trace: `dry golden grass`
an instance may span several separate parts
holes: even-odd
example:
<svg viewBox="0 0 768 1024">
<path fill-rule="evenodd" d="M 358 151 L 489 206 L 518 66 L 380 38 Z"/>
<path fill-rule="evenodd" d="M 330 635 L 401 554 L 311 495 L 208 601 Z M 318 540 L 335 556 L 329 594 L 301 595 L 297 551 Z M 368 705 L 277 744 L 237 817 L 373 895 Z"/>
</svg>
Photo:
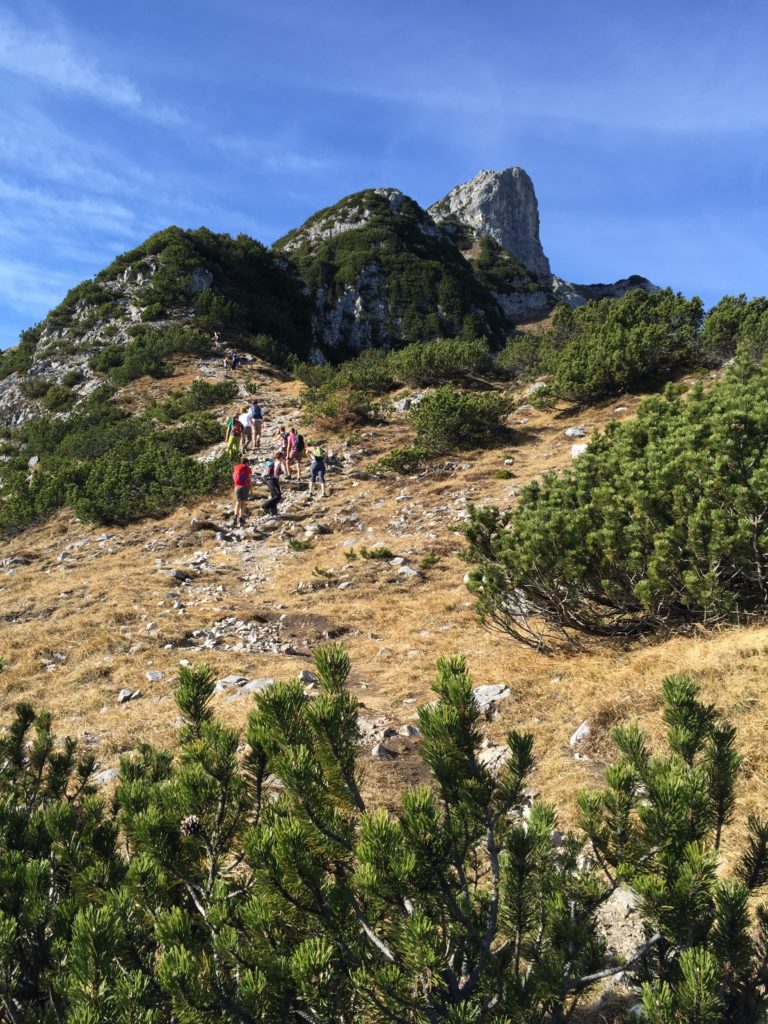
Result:
<svg viewBox="0 0 768 1024">
<path fill-rule="evenodd" d="M 231 614 L 241 617 L 286 615 L 288 624 L 315 615 L 340 630 L 354 664 L 350 686 L 367 717 L 383 716 L 397 725 L 413 720 L 418 704 L 428 700 L 437 657 L 464 652 L 476 682 L 505 682 L 513 691 L 487 732 L 498 740 L 512 726 L 534 732 L 538 762 L 534 781 L 542 796 L 558 806 L 563 824 L 574 824 L 577 790 L 598 783 L 611 753 L 609 731 L 615 723 L 636 719 L 647 729 L 652 745 L 661 745 L 660 681 L 669 672 L 690 672 L 701 683 L 703 694 L 733 718 L 746 761 L 736 820 L 764 807 L 768 798 L 768 755 L 766 751 L 768 627 L 736 628 L 621 647 L 597 646 L 584 653 L 541 656 L 479 627 L 462 579 L 467 567 L 460 557 L 461 538 L 449 529 L 457 500 L 509 504 L 522 485 L 544 471 L 569 465 L 571 444 L 563 429 L 578 423 L 590 431 L 616 416 L 630 416 L 640 397 L 630 396 L 584 411 L 522 409 L 509 418 L 517 433 L 506 450 L 468 452 L 457 459 L 471 465 L 444 478 L 356 480 L 345 474 L 329 475 L 329 498 L 312 503 L 312 514 L 333 531 L 316 538 L 310 550 L 295 552 L 286 547 L 288 531 L 302 534 L 303 498 L 287 512 L 286 525 L 265 540 L 248 542 L 257 559 L 244 565 L 236 548 L 217 543 L 211 534 L 190 531 L 193 516 L 219 517 L 225 493 L 180 509 L 162 521 L 109 529 L 81 524 L 65 511 L 2 548 L 2 557 L 24 553 L 29 562 L 0 577 L 1 652 L 8 664 L 0 679 L 0 721 L 7 721 L 18 699 L 54 710 L 58 732 L 99 734 L 98 759 L 106 767 L 141 740 L 172 746 L 175 742 L 173 682 L 181 658 L 200 660 L 202 655 L 175 646 L 185 634 Z M 298 626 L 291 640 L 300 656 L 212 651 L 204 653 L 217 675 L 284 678 L 311 664 L 312 631 Z M 391 807 L 403 785 L 424 777 L 417 756 L 405 755 L 390 763 L 366 765 L 366 792 L 378 803 Z M 168 567 L 185 566 L 196 550 L 208 550 L 213 570 L 179 592 L 198 596 L 179 616 L 164 595 L 177 589 L 155 567 L 156 558 Z M 402 580 L 388 563 L 345 557 L 348 550 L 381 542 L 414 566 L 430 550 L 441 558 L 418 579 Z M 364 448 L 363 465 L 410 438 L 406 422 L 398 418 L 360 433 L 354 447 Z M 216 700 L 223 721 L 242 729 L 248 714 L 249 700 Z M 574 760 L 568 738 L 585 718 L 594 730 L 583 761 Z M 294 400 L 300 389 L 298 382 L 270 382 L 261 392 L 272 404 Z M 118 706 L 115 696 L 122 687 L 142 689 L 143 699 Z M 182 385 L 176 378 L 149 384 L 153 399 Z M 261 569 L 267 580 L 247 594 L 243 575 Z M 492 474 L 513 454 L 513 480 L 496 480 Z M 147 400 L 147 382 L 134 382 L 131 401 Z M 91 543 L 59 561 L 64 545 L 81 540 Z M 362 521 L 362 530 L 334 518 L 356 513 Z M 743 833 L 737 824 L 726 847 L 726 856 Z M 44 668 L 57 652 L 66 656 L 51 672 Z M 222 593 L 202 595 L 200 587 L 222 585 Z M 161 682 L 147 682 L 147 671 L 164 672 Z M 430 520 L 429 511 L 448 505 L 448 511 Z M 329 580 L 316 575 L 315 567 L 334 572 Z M 145 548 L 158 541 L 166 545 L 158 551 Z"/>
</svg>

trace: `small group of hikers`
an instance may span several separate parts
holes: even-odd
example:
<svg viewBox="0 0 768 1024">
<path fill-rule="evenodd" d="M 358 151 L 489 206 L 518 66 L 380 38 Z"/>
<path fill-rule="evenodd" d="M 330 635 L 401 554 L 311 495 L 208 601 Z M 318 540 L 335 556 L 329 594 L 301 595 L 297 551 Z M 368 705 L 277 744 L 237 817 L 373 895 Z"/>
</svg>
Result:
<svg viewBox="0 0 768 1024">
<path fill-rule="evenodd" d="M 294 426 L 287 431 L 282 425 L 277 427 L 273 435 L 275 446 L 274 454 L 265 460 L 261 477 L 269 492 L 269 497 L 261 506 L 266 514 L 275 517 L 282 495 L 280 484 L 281 477 L 292 481 L 294 468 L 296 472 L 295 481 L 301 481 L 304 458 L 309 457 L 309 496 L 313 496 L 315 485 L 319 485 L 322 498 L 326 498 L 325 465 L 325 454 L 321 446 L 316 444 L 307 445 L 303 437 Z M 245 456 L 251 447 L 257 452 L 261 447 L 264 419 L 262 409 L 258 400 L 254 398 L 241 412 L 233 414 L 227 422 L 225 439 L 228 450 L 232 455 L 238 449 L 241 457 L 233 471 L 233 480 L 235 491 L 235 524 L 243 526 L 254 473 L 249 459 Z"/>
<path fill-rule="evenodd" d="M 226 427 L 225 441 L 231 454 L 237 448 L 242 454 L 251 446 L 256 450 L 260 449 L 263 425 L 263 414 L 258 400 L 254 398 L 240 413 L 234 413 L 227 422 Z"/>
<path fill-rule="evenodd" d="M 270 496 L 261 505 L 263 512 L 276 519 L 278 507 L 282 499 L 280 480 L 287 473 L 285 460 L 280 450 L 276 450 L 273 457 L 265 459 L 260 479 L 267 487 Z M 254 472 L 248 457 L 243 457 L 233 469 L 234 496 L 235 500 L 234 518 L 235 526 L 245 526 L 246 504 L 250 496 Z M 315 484 L 319 485 L 322 498 L 326 497 L 325 466 L 325 454 L 318 444 L 307 448 L 310 458 L 309 497 L 313 495 Z"/>
</svg>

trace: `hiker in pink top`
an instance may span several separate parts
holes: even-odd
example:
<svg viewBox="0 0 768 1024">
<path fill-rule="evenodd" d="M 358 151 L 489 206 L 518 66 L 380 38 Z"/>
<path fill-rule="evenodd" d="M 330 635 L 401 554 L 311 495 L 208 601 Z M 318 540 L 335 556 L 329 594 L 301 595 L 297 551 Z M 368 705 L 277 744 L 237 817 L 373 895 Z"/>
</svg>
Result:
<svg viewBox="0 0 768 1024">
<path fill-rule="evenodd" d="M 287 437 L 287 457 L 286 462 L 287 474 L 290 480 L 292 475 L 292 471 L 294 464 L 296 466 L 297 480 L 301 480 L 301 465 L 305 450 L 305 444 L 303 436 L 297 432 L 296 427 L 291 427 Z"/>
</svg>

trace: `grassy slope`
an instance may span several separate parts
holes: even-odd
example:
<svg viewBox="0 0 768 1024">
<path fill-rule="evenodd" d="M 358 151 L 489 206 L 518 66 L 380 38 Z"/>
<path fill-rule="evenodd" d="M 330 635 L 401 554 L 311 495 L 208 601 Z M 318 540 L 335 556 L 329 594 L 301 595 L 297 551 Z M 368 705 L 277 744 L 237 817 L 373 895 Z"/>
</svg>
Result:
<svg viewBox="0 0 768 1024">
<path fill-rule="evenodd" d="M 311 648 L 326 630 L 342 628 L 353 662 L 352 688 L 368 718 L 383 717 L 397 726 L 411 720 L 417 704 L 427 700 L 436 657 L 464 651 L 477 682 L 506 682 L 513 691 L 487 732 L 499 739 L 511 725 L 530 729 L 536 736 L 536 787 L 562 809 L 563 821 L 573 822 L 576 790 L 598 778 L 610 753 L 608 730 L 618 722 L 638 718 L 656 740 L 660 736 L 659 683 L 665 673 L 690 670 L 702 684 L 704 695 L 732 715 L 747 762 L 736 820 L 766 804 L 768 797 L 768 759 L 763 736 L 768 707 L 768 627 L 731 629 L 622 649 L 599 646 L 584 654 L 544 657 L 512 646 L 478 627 L 462 580 L 461 539 L 450 529 L 465 501 L 508 503 L 522 484 L 546 469 L 568 465 L 571 444 L 562 431 L 577 423 L 591 430 L 614 416 L 630 416 L 639 399 L 633 396 L 580 413 L 521 411 L 510 419 L 519 432 L 512 480 L 493 479 L 508 451 L 469 452 L 457 460 L 461 467 L 439 479 L 357 480 L 344 471 L 330 474 L 330 498 L 309 506 L 304 492 L 290 493 L 283 522 L 267 539 L 233 547 L 190 528 L 191 517 L 206 515 L 220 521 L 229 494 L 212 496 L 163 520 L 109 531 L 79 524 L 66 511 L 1 548 L 0 559 L 24 555 L 27 564 L 8 565 L 0 576 L 0 614 L 4 623 L 2 651 L 9 665 L 0 678 L 0 721 L 8 721 L 14 703 L 22 698 L 55 710 L 58 732 L 99 734 L 98 759 L 108 767 L 139 738 L 174 745 L 176 709 L 170 696 L 179 659 L 199 656 L 183 648 L 164 649 L 195 628 L 207 628 L 228 615 L 281 621 L 282 641 L 293 644 L 300 656 L 216 650 L 204 653 L 218 674 L 289 677 L 308 665 Z M 353 470 L 409 438 L 409 428 L 400 416 L 347 442 L 327 437 L 328 448 L 351 454 Z M 366 760 L 366 788 L 384 804 L 392 803 L 400 786 L 421 776 L 416 757 L 407 754 L 388 764 Z M 388 563 L 345 559 L 346 550 L 381 541 L 414 566 L 427 551 L 439 553 L 441 560 L 419 580 L 402 580 Z M 299 386 L 294 382 L 277 383 L 264 373 L 262 390 L 270 423 L 291 422 Z M 174 609 L 166 594 L 177 590 L 155 565 L 185 568 L 198 551 L 208 551 L 211 568 L 180 591 L 187 608 Z M 132 405 L 192 382 L 196 366 L 191 359 L 173 380 L 134 382 L 129 393 Z M 574 761 L 567 738 L 585 718 L 594 727 L 586 761 Z M 295 552 L 286 547 L 289 535 L 302 536 L 309 517 L 332 531 L 317 537 L 311 550 Z M 217 699 L 225 721 L 244 726 L 249 701 Z M 143 699 L 118 707 L 114 699 L 122 686 L 143 690 Z M 56 651 L 67 656 L 52 672 L 43 668 Z M 146 671 L 165 672 L 161 682 L 147 682 Z M 333 570 L 333 579 L 317 577 L 315 567 Z M 89 541 L 58 559 L 67 544 Z M 243 369 L 240 380 L 258 375 Z"/>
</svg>

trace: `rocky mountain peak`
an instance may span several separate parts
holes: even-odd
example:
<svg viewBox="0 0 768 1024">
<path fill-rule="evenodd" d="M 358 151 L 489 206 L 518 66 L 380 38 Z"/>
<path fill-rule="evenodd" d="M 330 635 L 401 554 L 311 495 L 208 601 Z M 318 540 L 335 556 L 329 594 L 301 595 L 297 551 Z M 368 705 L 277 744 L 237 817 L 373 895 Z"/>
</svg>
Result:
<svg viewBox="0 0 768 1024">
<path fill-rule="evenodd" d="M 539 210 L 533 184 L 528 174 L 521 167 L 511 167 L 500 171 L 482 170 L 471 180 L 455 187 L 442 199 L 427 209 L 437 224 L 457 221 L 469 228 L 477 236 L 490 236 L 540 278 L 549 279 L 550 265 L 539 240 Z"/>
</svg>

